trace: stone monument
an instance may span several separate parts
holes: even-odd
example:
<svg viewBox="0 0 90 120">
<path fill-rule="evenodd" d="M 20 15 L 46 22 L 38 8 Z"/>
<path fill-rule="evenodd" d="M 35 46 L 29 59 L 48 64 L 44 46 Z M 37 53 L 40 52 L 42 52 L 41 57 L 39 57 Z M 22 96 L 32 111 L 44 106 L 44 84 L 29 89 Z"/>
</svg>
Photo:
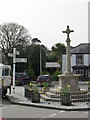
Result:
<svg viewBox="0 0 90 120">
<path fill-rule="evenodd" d="M 73 91 L 79 91 L 80 90 L 78 84 L 78 82 L 80 75 L 75 74 L 71 72 L 71 63 L 70 50 L 70 45 L 71 39 L 70 41 L 69 35 L 71 32 L 75 32 L 74 31 L 69 29 L 69 27 L 68 25 L 66 31 L 62 31 L 62 32 L 67 34 L 67 39 L 66 40 L 67 44 L 66 51 L 66 70 L 64 74 L 57 76 L 59 77 L 59 81 L 61 90 L 64 88 L 65 88 L 69 85 L 70 86 L 70 90 Z"/>
</svg>

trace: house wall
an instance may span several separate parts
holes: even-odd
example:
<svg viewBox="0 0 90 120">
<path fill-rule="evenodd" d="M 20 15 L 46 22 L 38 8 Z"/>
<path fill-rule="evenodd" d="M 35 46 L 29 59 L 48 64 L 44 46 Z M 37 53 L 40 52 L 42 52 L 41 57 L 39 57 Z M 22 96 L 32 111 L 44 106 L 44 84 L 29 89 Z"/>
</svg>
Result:
<svg viewBox="0 0 90 120">
<path fill-rule="evenodd" d="M 62 72 L 63 74 L 66 70 L 66 55 L 62 55 Z"/>
<path fill-rule="evenodd" d="M 76 56 L 77 55 L 73 54 L 71 56 L 71 72 L 72 70 L 72 66 L 75 66 L 76 64 Z"/>
<path fill-rule="evenodd" d="M 2 63 L 2 51 L 0 49 L 0 63 Z"/>
<path fill-rule="evenodd" d="M 88 56 L 88 62 L 90 66 L 90 53 Z"/>
<path fill-rule="evenodd" d="M 89 60 L 88 62 L 89 58 L 88 60 L 89 56 L 88 54 L 84 54 L 84 65 L 88 66 L 89 64 Z"/>
<path fill-rule="evenodd" d="M 88 63 L 90 67 L 90 55 L 90 53 L 88 56 Z M 89 78 L 90 76 L 90 68 L 89 67 L 88 73 Z"/>
<path fill-rule="evenodd" d="M 66 70 L 66 55 L 63 55 L 62 58 L 62 72 L 63 74 Z M 71 56 L 71 72 L 72 70 L 72 66 L 76 65 L 76 55 L 74 54 L 72 55 Z"/>
</svg>

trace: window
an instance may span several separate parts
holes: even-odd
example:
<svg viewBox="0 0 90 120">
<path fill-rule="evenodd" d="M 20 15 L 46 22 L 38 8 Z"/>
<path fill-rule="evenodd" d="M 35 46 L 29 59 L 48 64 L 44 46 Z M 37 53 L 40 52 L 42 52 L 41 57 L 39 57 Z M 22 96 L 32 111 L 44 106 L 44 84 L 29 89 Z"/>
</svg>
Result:
<svg viewBox="0 0 90 120">
<path fill-rule="evenodd" d="M 83 64 L 83 55 L 81 54 L 80 56 L 80 54 L 76 56 L 76 64 Z"/>
<path fill-rule="evenodd" d="M 4 70 L 3 68 L 2 75 L 3 76 L 9 76 L 10 75 L 10 71 L 9 68 L 5 68 Z"/>
</svg>

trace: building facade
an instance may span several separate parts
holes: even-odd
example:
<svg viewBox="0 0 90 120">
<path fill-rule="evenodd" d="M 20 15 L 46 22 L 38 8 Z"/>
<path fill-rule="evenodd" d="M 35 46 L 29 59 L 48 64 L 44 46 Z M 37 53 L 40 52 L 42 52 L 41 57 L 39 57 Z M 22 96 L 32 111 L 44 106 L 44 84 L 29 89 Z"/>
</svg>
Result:
<svg viewBox="0 0 90 120">
<path fill-rule="evenodd" d="M 0 63 L 2 63 L 2 51 L 0 49 Z"/>
<path fill-rule="evenodd" d="M 80 74 L 82 78 L 86 78 L 90 77 L 90 48 L 89 50 L 90 46 L 90 43 L 81 43 L 83 44 L 79 44 L 78 46 L 72 48 L 70 52 L 71 52 L 71 71 L 76 74 Z M 62 54 L 62 72 L 63 74 L 66 70 L 66 54 Z"/>
</svg>

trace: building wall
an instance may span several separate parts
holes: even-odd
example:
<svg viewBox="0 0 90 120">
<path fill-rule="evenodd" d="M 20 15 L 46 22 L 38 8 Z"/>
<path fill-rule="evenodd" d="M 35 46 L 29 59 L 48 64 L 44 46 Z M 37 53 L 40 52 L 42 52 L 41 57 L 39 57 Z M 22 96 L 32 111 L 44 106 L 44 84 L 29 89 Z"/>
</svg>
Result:
<svg viewBox="0 0 90 120">
<path fill-rule="evenodd" d="M 66 70 L 66 55 L 62 55 L 62 72 L 63 74 Z M 90 64 L 90 54 L 84 54 L 84 65 L 89 66 Z M 71 72 L 72 70 L 72 66 L 75 66 L 76 64 L 76 54 L 72 54 L 71 57 Z M 88 73 L 88 77 L 90 77 L 90 69 L 89 67 Z"/>
<path fill-rule="evenodd" d="M 0 63 L 2 63 L 2 51 L 0 49 Z"/>
<path fill-rule="evenodd" d="M 88 66 L 89 64 L 89 60 L 88 62 L 89 55 L 88 54 L 84 54 L 84 65 Z"/>
<path fill-rule="evenodd" d="M 88 62 L 90 66 L 90 53 L 88 56 Z"/>
<path fill-rule="evenodd" d="M 66 70 L 66 55 L 63 55 L 62 58 L 62 72 L 63 74 Z M 76 55 L 74 54 L 72 55 L 71 56 L 71 72 L 72 70 L 72 66 L 76 65 Z"/>
<path fill-rule="evenodd" d="M 72 66 L 75 66 L 76 64 L 76 56 L 77 55 L 73 54 L 71 56 L 71 72 L 72 70 Z"/>
<path fill-rule="evenodd" d="M 63 74 L 66 70 L 66 55 L 62 55 L 62 72 Z"/>
</svg>

